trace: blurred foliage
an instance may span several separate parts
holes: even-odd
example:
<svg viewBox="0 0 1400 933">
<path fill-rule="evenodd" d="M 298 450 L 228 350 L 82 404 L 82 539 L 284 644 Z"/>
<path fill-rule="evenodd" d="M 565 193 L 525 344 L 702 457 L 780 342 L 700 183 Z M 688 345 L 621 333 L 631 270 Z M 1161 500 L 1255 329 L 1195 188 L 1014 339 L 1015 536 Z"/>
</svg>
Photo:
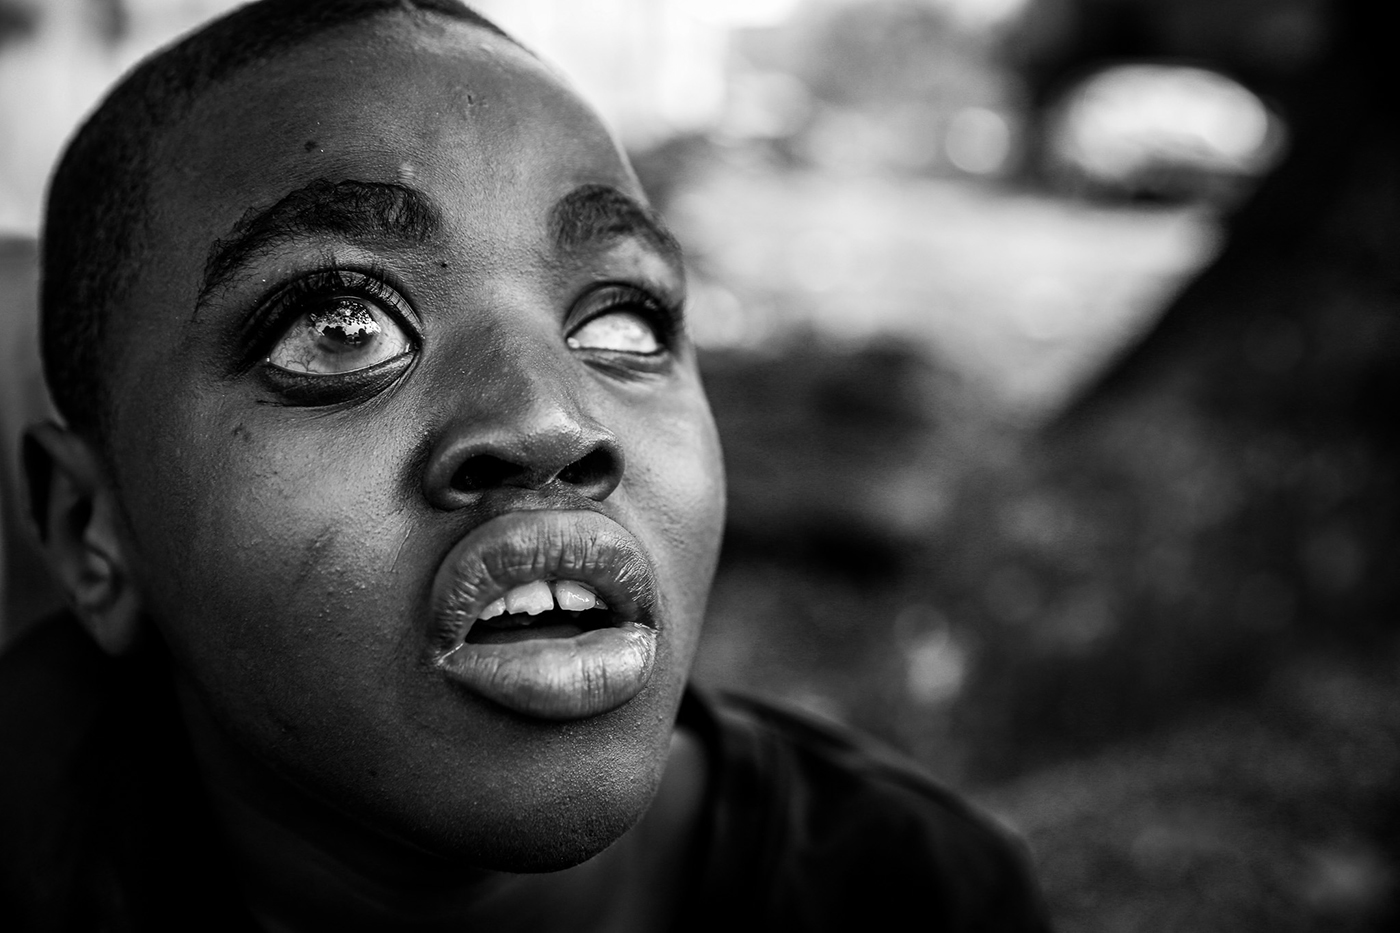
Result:
<svg viewBox="0 0 1400 933">
<path fill-rule="evenodd" d="M 732 485 L 730 528 L 696 675 L 705 681 L 764 693 L 861 726 L 904 748 L 949 781 L 989 789 L 989 802 L 1028 832 L 1065 930 L 1239 930 L 1370 929 L 1384 905 L 1396 858 L 1384 834 L 1400 783 L 1400 694 L 1396 685 L 1397 466 L 1393 432 L 1378 431 L 1371 408 L 1354 404 L 1368 369 L 1392 372 L 1398 350 L 1392 300 L 1364 277 L 1340 282 L 1315 264 L 1302 273 L 1259 284 L 1243 299 L 1269 316 L 1318 307 L 1335 327 L 1295 345 L 1262 336 L 1251 320 L 1209 334 L 1206 348 L 1172 354 L 1148 384 L 1043 435 L 1021 436 L 910 348 L 879 346 L 852 353 L 810 344 L 776 356 L 728 353 L 705 358 L 705 375 L 726 447 Z"/>
<path fill-rule="evenodd" d="M 957 116 L 973 108 L 994 111 L 995 172 L 1010 158 L 1013 132 L 1004 115 L 1019 110 L 1022 96 L 1014 74 L 999 64 L 999 47 L 990 34 L 963 26 L 943 8 L 926 0 L 868 0 L 859 3 L 811 2 L 801 5 L 793 17 L 779 26 L 739 31 L 732 37 L 730 115 L 726 132 L 740 135 L 758 128 L 778 155 L 798 163 L 900 173 L 956 174 L 959 169 L 945 151 L 950 134 L 976 135 L 980 125 Z"/>
<path fill-rule="evenodd" d="M 1288 94 L 1288 85 L 1313 74 L 1336 40 L 1338 10 L 1350 0 L 1082 0 L 1034 0 L 1006 39 L 1007 51 L 1038 101 L 1043 101 L 1074 74 L 1102 61 L 1130 59 L 1168 59 L 1200 63 L 1235 75 L 1263 94 Z"/>
<path fill-rule="evenodd" d="M 735 39 L 736 53 L 752 66 L 794 74 L 820 101 L 839 106 L 887 106 L 904 101 L 962 100 L 988 94 L 987 87 L 999 84 L 1007 75 L 988 66 L 988 38 L 958 28 L 938 6 L 919 0 L 871 0 L 856 4 L 810 4 L 802 7 L 792 21 L 779 27 L 740 34 Z"/>
<path fill-rule="evenodd" d="M 1396 929 L 1400 834 L 1400 434 L 1400 130 L 1376 60 L 1374 35 L 1351 32 L 1291 101 L 1296 141 L 1286 162 L 1229 221 L 1227 247 L 1126 354 L 1047 428 L 1027 432 L 909 343 L 849 349 L 810 339 L 785 348 L 706 355 L 704 367 L 732 475 L 731 523 L 696 676 L 713 683 L 757 691 L 872 730 L 978 797 L 1028 835 L 1059 925 L 1064 931 L 1352 931 Z"/>
<path fill-rule="evenodd" d="M 1395 724 L 1400 715 L 1393 675 L 1400 656 L 1393 647 L 1367 658 L 1331 652 L 1295 657 L 1272 673 L 1267 686 L 1250 700 L 1202 713 L 1175 728 L 1037 772 L 998 788 L 983 801 L 1023 830 L 1040 856 L 1040 872 L 1061 930 L 1100 933 L 1218 930 L 1253 931 L 1376 931 L 1396 929 L 1394 850 L 1385 848 L 1400 832 L 1394 789 L 1398 770 Z"/>
</svg>

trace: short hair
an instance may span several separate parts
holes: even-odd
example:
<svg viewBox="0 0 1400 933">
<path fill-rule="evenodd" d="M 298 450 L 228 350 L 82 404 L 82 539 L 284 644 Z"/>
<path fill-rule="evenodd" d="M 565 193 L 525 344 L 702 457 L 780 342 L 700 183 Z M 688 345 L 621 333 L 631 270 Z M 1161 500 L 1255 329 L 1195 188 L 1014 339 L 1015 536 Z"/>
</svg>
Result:
<svg viewBox="0 0 1400 933">
<path fill-rule="evenodd" d="M 392 13 L 419 15 L 436 14 L 472 24 L 518 45 L 512 37 L 458 0 L 259 0 L 213 21 L 142 62 L 113 89 L 68 144 L 50 182 L 41 248 L 41 344 L 45 375 L 54 404 L 72 428 L 103 441 L 111 404 L 104 387 L 104 350 L 111 317 L 124 306 L 145 259 L 144 242 L 150 217 L 148 201 L 155 146 L 161 134 L 183 117 L 206 90 L 251 65 L 271 60 L 329 30 Z"/>
</svg>

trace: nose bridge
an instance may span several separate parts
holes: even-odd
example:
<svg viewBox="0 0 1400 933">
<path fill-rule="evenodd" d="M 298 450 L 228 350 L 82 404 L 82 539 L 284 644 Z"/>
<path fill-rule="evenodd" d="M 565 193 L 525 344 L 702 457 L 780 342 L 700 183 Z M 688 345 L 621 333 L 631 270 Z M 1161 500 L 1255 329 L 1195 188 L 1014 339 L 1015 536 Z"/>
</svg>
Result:
<svg viewBox="0 0 1400 933">
<path fill-rule="evenodd" d="M 461 394 L 457 411 L 497 437 L 508 448 L 520 447 L 520 454 L 539 444 L 576 448 L 586 445 L 589 433 L 605 433 L 583 400 L 581 377 L 561 339 L 521 332 L 528 328 L 515 327 L 493 334 L 490 349 L 479 358 L 480 373 Z"/>
<path fill-rule="evenodd" d="M 487 489 L 502 486 L 541 489 L 554 483 L 596 499 L 606 498 L 621 480 L 622 453 L 614 435 L 603 423 L 583 384 L 587 377 L 562 340 L 555 317 L 538 312 L 515 314 L 499 307 L 462 339 L 472 342 L 446 357 L 461 360 L 457 366 L 448 365 L 443 386 L 447 408 L 424 479 L 429 498 L 441 508 L 456 507 Z"/>
</svg>

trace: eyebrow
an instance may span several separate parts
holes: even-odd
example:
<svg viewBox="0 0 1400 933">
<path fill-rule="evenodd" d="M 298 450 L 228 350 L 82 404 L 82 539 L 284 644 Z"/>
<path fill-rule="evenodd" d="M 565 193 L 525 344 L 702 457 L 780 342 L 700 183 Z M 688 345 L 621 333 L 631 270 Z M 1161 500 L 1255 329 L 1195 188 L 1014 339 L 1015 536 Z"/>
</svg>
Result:
<svg viewBox="0 0 1400 933">
<path fill-rule="evenodd" d="M 431 239 L 441 226 L 440 211 L 427 195 L 403 184 L 317 180 L 292 191 L 267 209 L 249 209 L 227 234 L 211 246 L 197 303 L 201 303 L 248 261 L 288 240 L 316 235 L 335 235 L 354 241 L 389 241 L 409 246 L 420 245 Z M 591 183 L 575 189 L 556 201 L 549 213 L 549 229 L 557 248 L 570 252 L 599 242 L 622 237 L 639 237 L 679 266 L 683 250 L 655 212 L 612 186 Z"/>
<path fill-rule="evenodd" d="M 320 178 L 289 193 L 269 208 L 248 210 L 225 237 L 214 242 L 207 258 L 198 303 L 224 284 L 236 270 L 255 257 L 288 240 L 307 236 L 334 235 L 353 241 L 389 242 L 411 246 L 427 242 L 441 225 L 439 210 L 426 195 L 406 185 L 348 180 L 335 182 Z"/>
<path fill-rule="evenodd" d="M 550 210 L 549 225 L 556 246 L 567 253 L 603 241 L 624 237 L 636 237 L 648 243 L 667 259 L 678 265 L 682 262 L 682 248 L 655 212 L 617 189 L 604 184 L 588 184 L 575 189 L 558 200 Z"/>
</svg>

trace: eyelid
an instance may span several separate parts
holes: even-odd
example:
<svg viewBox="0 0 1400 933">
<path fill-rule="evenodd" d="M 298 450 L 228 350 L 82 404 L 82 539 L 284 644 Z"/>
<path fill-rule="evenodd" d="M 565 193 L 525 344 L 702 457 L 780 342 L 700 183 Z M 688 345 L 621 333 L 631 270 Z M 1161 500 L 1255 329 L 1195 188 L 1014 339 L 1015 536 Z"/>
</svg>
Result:
<svg viewBox="0 0 1400 933">
<path fill-rule="evenodd" d="M 404 354 L 364 368 L 330 376 L 309 374 L 272 366 L 263 368 L 264 377 L 280 396 L 279 404 L 295 406 L 322 406 L 350 402 L 376 394 L 385 389 L 403 373 L 411 363 Z"/>
<path fill-rule="evenodd" d="M 684 305 L 682 301 L 664 301 L 648 290 L 629 283 L 607 282 L 590 291 L 576 303 L 565 337 L 571 337 L 590 322 L 613 311 L 633 310 L 652 327 L 664 353 L 673 351 L 684 329 Z"/>
<path fill-rule="evenodd" d="M 277 286 L 258 301 L 245 326 L 241 344 L 244 348 L 241 370 L 262 362 L 278 340 L 306 309 L 308 302 L 339 294 L 366 297 L 378 302 L 401 325 L 415 350 L 422 348 L 423 330 L 416 310 L 388 271 L 374 265 L 358 268 L 331 263 L 322 268 L 298 276 Z"/>
</svg>

